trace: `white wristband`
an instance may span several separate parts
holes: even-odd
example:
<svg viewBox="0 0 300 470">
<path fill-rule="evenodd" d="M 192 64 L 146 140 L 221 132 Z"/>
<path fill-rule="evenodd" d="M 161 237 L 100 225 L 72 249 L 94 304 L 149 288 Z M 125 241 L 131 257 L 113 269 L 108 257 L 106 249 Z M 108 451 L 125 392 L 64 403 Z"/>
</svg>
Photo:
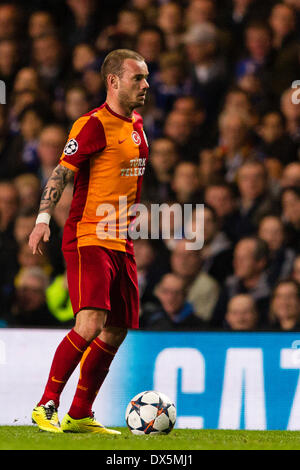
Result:
<svg viewBox="0 0 300 470">
<path fill-rule="evenodd" d="M 48 225 L 49 225 L 51 217 L 50 214 L 46 213 L 40 213 L 37 218 L 36 220 L 36 224 L 43 223 L 47 224 Z"/>
</svg>

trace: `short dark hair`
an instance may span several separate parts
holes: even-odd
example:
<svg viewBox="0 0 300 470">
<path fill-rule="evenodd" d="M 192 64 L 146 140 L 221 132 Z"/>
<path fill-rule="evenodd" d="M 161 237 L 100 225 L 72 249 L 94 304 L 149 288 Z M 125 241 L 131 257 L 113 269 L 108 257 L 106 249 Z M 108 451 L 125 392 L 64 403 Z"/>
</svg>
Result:
<svg viewBox="0 0 300 470">
<path fill-rule="evenodd" d="M 109 74 L 114 74 L 121 78 L 123 73 L 123 64 L 126 59 L 132 59 L 138 61 L 146 61 L 140 54 L 135 51 L 127 49 L 116 49 L 109 53 L 105 58 L 103 63 L 101 67 L 101 73 L 106 90 L 107 88 L 107 78 Z"/>
<path fill-rule="evenodd" d="M 265 258 L 267 263 L 269 259 L 269 250 L 267 242 L 259 237 L 258 237 L 254 235 L 253 236 L 249 235 L 251 236 L 246 236 L 240 239 L 240 241 L 245 240 L 253 240 L 256 244 L 254 252 L 254 257 L 255 261 L 259 261 Z"/>
<path fill-rule="evenodd" d="M 280 197 L 281 197 L 281 202 L 283 195 L 287 192 L 293 192 L 295 196 L 299 199 L 300 199 L 300 188 L 297 186 L 287 186 L 282 189 Z"/>
<path fill-rule="evenodd" d="M 290 284 L 294 285 L 296 289 L 296 293 L 298 298 L 300 299 L 300 284 L 295 279 L 288 277 L 290 278 L 283 279 L 277 282 L 274 287 L 272 291 L 272 298 L 274 298 L 277 288 L 281 286 L 281 285 Z"/>
</svg>

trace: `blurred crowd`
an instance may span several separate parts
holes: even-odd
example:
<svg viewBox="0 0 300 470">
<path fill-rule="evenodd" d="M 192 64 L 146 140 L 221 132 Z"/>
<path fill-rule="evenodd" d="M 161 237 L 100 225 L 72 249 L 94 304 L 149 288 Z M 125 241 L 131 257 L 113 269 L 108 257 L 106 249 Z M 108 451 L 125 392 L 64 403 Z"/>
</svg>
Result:
<svg viewBox="0 0 300 470">
<path fill-rule="evenodd" d="M 149 163 L 145 173 L 141 198 L 150 214 L 151 204 L 163 204 L 166 212 L 175 204 L 190 204 L 194 207 L 189 230 L 196 226 L 200 213 L 199 204 L 204 204 L 203 249 L 187 250 L 187 239 L 179 239 L 175 216 L 170 239 L 139 239 L 134 242 L 140 294 L 140 328 L 151 330 L 274 330 L 291 331 L 300 329 L 300 88 L 293 82 L 300 78 L 300 0 L 126 0 L 31 0 L 26 2 L 0 2 L 0 79 L 6 84 L 6 103 L 0 106 L 0 327 L 71 326 L 74 320 L 68 292 L 64 261 L 60 248 L 63 228 L 68 215 L 73 189 L 71 185 L 66 188 L 51 220 L 51 239 L 40 256 L 33 255 L 28 246 L 28 237 L 35 223 L 42 189 L 58 161 L 73 122 L 80 116 L 105 102 L 105 91 L 99 71 L 105 55 L 115 48 L 135 49 L 148 63 L 150 88 L 145 107 L 140 110 L 150 148 Z"/>
</svg>

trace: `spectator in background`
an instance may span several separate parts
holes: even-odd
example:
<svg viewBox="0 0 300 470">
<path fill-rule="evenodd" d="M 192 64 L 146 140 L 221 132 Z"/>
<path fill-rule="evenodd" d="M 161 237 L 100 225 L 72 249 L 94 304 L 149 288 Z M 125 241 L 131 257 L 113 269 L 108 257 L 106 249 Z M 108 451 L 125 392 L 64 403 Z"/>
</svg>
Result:
<svg viewBox="0 0 300 470">
<path fill-rule="evenodd" d="M 199 175 L 201 184 L 204 188 L 209 185 L 216 181 L 222 182 L 224 178 L 225 168 L 225 161 L 223 151 L 219 149 L 204 148 L 199 154 Z"/>
<path fill-rule="evenodd" d="M 273 37 L 272 35 L 273 43 L 273 47 L 278 51 L 288 47 L 292 43 L 294 43 L 296 36 L 295 37 L 296 27 L 296 19 L 295 12 L 292 6 L 282 3 L 278 3 L 272 8 L 269 19 L 269 22 L 272 29 Z"/>
<path fill-rule="evenodd" d="M 285 187 L 282 192 L 281 195 L 282 215 L 283 221 L 285 225 L 287 245 L 296 251 L 297 253 L 300 252 L 300 187 Z"/>
<path fill-rule="evenodd" d="M 234 37 L 236 41 L 235 48 L 236 55 L 240 52 L 243 41 L 243 34 L 245 26 L 251 21 L 256 18 L 263 15 L 261 10 L 260 12 L 260 7 L 263 6 L 261 1 L 249 0 L 233 0 L 228 10 L 225 14 L 225 19 L 226 25 L 233 33 Z"/>
<path fill-rule="evenodd" d="M 62 44 L 57 36 L 53 34 L 35 38 L 32 45 L 32 61 L 48 92 L 55 96 L 65 77 L 65 68 L 67 64 L 64 63 L 64 51 Z"/>
<path fill-rule="evenodd" d="M 236 66 L 236 81 L 244 89 L 248 88 L 255 101 L 257 106 L 261 109 L 267 105 L 267 99 L 270 95 L 269 90 L 269 83 L 272 78 L 271 69 L 273 57 L 272 44 L 272 33 L 271 29 L 265 21 L 253 21 L 248 24 L 245 29 L 245 45 L 247 52 L 246 56 L 239 61 Z"/>
<path fill-rule="evenodd" d="M 240 214 L 239 229 L 240 236 L 253 234 L 256 230 L 260 218 L 275 209 L 273 200 L 271 198 L 268 186 L 268 175 L 264 165 L 260 160 L 253 159 L 246 162 L 239 167 L 237 174 L 237 184 L 240 195 L 240 198 L 238 206 Z"/>
<path fill-rule="evenodd" d="M 3 3 L 0 7 L 0 40 L 5 39 L 12 39 L 20 37 L 20 23 L 22 12 L 19 5 L 14 5 L 10 3 Z"/>
<path fill-rule="evenodd" d="M 200 210 L 194 209 L 191 220 L 186 228 L 185 234 L 188 239 L 192 239 L 192 234 L 196 233 L 197 226 L 203 231 L 204 246 L 201 249 L 202 267 L 202 271 L 207 273 L 219 282 L 219 284 L 222 284 L 226 277 L 232 274 L 232 244 L 224 232 L 220 231 L 218 217 L 216 211 L 211 207 L 206 205 L 203 210 L 203 227 L 201 224 L 201 217 L 202 207 Z"/>
<path fill-rule="evenodd" d="M 117 13 L 117 20 L 115 24 L 112 24 L 103 29 L 97 39 L 96 44 L 97 48 L 102 55 L 111 50 L 120 48 L 131 49 L 135 49 L 135 42 L 138 32 L 142 29 L 143 23 L 143 16 L 140 10 L 130 7 L 121 8 Z"/>
<path fill-rule="evenodd" d="M 42 95 L 43 91 L 42 86 L 39 75 L 35 69 L 31 67 L 22 67 L 18 72 L 15 77 L 13 89 L 14 93 L 21 93 L 29 90 Z"/>
<path fill-rule="evenodd" d="M 150 150 L 150 156 L 147 170 L 144 176 L 142 191 L 142 199 L 160 203 L 166 202 L 171 199 L 172 192 L 171 185 L 172 177 L 176 163 L 177 163 L 179 158 L 177 148 L 173 140 L 167 137 L 164 137 L 153 140 Z"/>
<path fill-rule="evenodd" d="M 176 99 L 177 98 L 189 92 L 188 84 L 186 79 L 185 66 L 185 61 L 181 54 L 174 52 L 168 52 L 161 55 L 159 65 L 159 71 L 156 73 L 152 83 L 153 89 L 152 93 L 154 96 L 156 107 L 160 109 L 163 116 L 170 112 Z"/>
<path fill-rule="evenodd" d="M 253 153 L 253 145 L 250 132 L 251 127 L 251 123 L 248 115 L 237 112 L 229 112 L 225 111 L 220 114 L 218 123 L 219 131 L 219 142 L 217 151 L 223 155 L 225 166 L 225 180 L 232 183 L 235 179 L 239 168 L 247 159 L 249 159 Z"/>
<path fill-rule="evenodd" d="M 12 308 L 12 312 L 10 316 L 7 316 L 8 326 L 21 327 L 34 327 L 57 326 L 58 323 L 49 311 L 46 302 L 45 293 L 49 282 L 49 278 L 40 267 L 31 267 L 24 270 L 20 276 L 17 284 L 15 298 Z"/>
<path fill-rule="evenodd" d="M 19 213 L 15 220 L 14 227 L 14 238 L 19 246 L 23 245 L 28 242 L 29 236 L 35 225 L 36 217 L 36 213 L 34 212 L 25 211 Z"/>
<path fill-rule="evenodd" d="M 94 63 L 97 59 L 97 52 L 94 47 L 90 44 L 86 43 L 78 43 L 74 48 L 72 54 L 72 67 L 75 78 L 79 79 L 82 78 L 82 74 L 89 65 Z"/>
<path fill-rule="evenodd" d="M 101 74 L 99 72 L 99 63 L 96 61 L 86 67 L 83 74 L 82 81 L 85 88 L 87 92 L 90 97 L 90 105 L 92 109 L 99 106 L 99 104 L 105 102 L 105 90 Z"/>
<path fill-rule="evenodd" d="M 31 173 L 25 173 L 18 176 L 13 180 L 14 184 L 17 189 L 19 197 L 19 212 L 37 212 L 39 207 L 41 192 L 41 184 L 39 178 L 35 174 Z"/>
<path fill-rule="evenodd" d="M 182 8 L 180 4 L 174 1 L 171 1 L 166 3 L 162 3 L 158 9 L 157 24 L 163 33 L 165 40 L 166 48 L 168 51 L 172 51 L 176 50 L 180 47 L 181 43 L 181 38 L 183 30 L 183 12 Z"/>
<path fill-rule="evenodd" d="M 213 314 L 212 323 L 213 326 L 222 326 L 224 321 L 228 302 L 234 296 L 240 294 L 248 294 L 252 296 L 256 303 L 260 318 L 261 323 L 266 322 L 269 306 L 271 291 L 269 284 L 268 285 L 267 271 L 269 255 L 268 246 L 266 242 L 257 237 L 246 237 L 240 240 L 236 245 L 234 250 L 233 263 L 234 274 L 226 279 L 224 286 Z"/>
<path fill-rule="evenodd" d="M 284 225 L 279 216 L 272 215 L 268 215 L 263 217 L 259 224 L 258 231 L 258 236 L 268 244 L 269 251 L 268 281 L 270 286 L 274 286 L 276 282 L 286 278 L 291 275 L 293 264 L 295 257 L 295 252 L 289 248 L 286 247 L 285 242 L 285 236 Z"/>
<path fill-rule="evenodd" d="M 186 162 L 179 161 L 176 166 L 174 170 L 174 174 L 172 179 L 171 186 L 175 196 L 175 200 L 181 204 L 190 203 L 196 201 L 200 201 L 200 185 L 199 176 L 197 170 L 197 166 L 195 163 L 186 161 Z"/>
<path fill-rule="evenodd" d="M 122 47 L 127 48 L 133 48 L 135 44 L 135 39 L 139 32 L 142 28 L 143 24 L 143 15 L 140 10 L 130 7 L 125 7 L 120 10 L 118 14 L 117 21 L 114 30 L 113 36 L 115 36 L 114 41 L 114 48 L 117 48 L 122 45 Z"/>
<path fill-rule="evenodd" d="M 65 99 L 65 111 L 67 122 L 67 127 L 69 131 L 74 122 L 81 116 L 85 114 L 90 110 L 89 98 L 86 88 L 79 84 L 74 84 L 67 89 Z"/>
<path fill-rule="evenodd" d="M 250 95 L 244 90 L 238 86 L 232 86 L 225 95 L 224 99 L 224 103 L 221 111 L 227 113 L 240 114 L 247 116 L 250 127 L 251 126 L 255 125 L 257 121 L 257 118 L 255 114 L 255 109 L 252 103 Z"/>
<path fill-rule="evenodd" d="M 204 108 L 201 102 L 194 96 L 188 94 L 178 97 L 173 104 L 173 110 L 181 112 L 187 114 L 191 120 L 194 129 L 196 133 L 201 133 L 201 138 L 208 138 L 204 134 L 209 130 L 204 127 L 206 117 Z"/>
<path fill-rule="evenodd" d="M 271 302 L 269 318 L 271 328 L 274 329 L 284 331 L 300 331 L 300 285 L 294 280 L 281 280 L 274 289 Z"/>
<path fill-rule="evenodd" d="M 167 116 L 164 125 L 164 135 L 172 139 L 176 144 L 181 158 L 185 160 L 196 162 L 198 158 L 199 146 L 201 149 L 201 138 L 199 135 L 195 135 L 192 116 L 184 112 L 180 111 L 172 110 Z"/>
<path fill-rule="evenodd" d="M 155 294 L 158 300 L 156 303 L 152 302 L 145 306 L 143 314 L 140 319 L 140 329 L 163 330 L 190 330 L 201 329 L 203 325 L 202 321 L 196 316 L 194 314 L 192 305 L 186 301 L 186 293 L 183 280 L 175 274 L 167 273 L 162 278 L 155 290 Z"/>
<path fill-rule="evenodd" d="M 50 12 L 40 10 L 33 12 L 30 16 L 28 22 L 28 34 L 31 40 L 41 37 L 43 35 L 51 35 L 56 33 L 56 27 L 54 19 Z"/>
<path fill-rule="evenodd" d="M 39 139 L 37 151 L 38 152 L 39 166 L 38 176 L 40 177 L 41 185 L 43 187 L 54 169 L 58 163 L 59 159 L 64 147 L 67 137 L 67 135 L 64 127 L 57 124 L 49 124 L 43 128 Z"/>
<path fill-rule="evenodd" d="M 0 79 L 4 81 L 7 89 L 7 92 L 10 93 L 12 89 L 15 76 L 17 69 L 19 58 L 19 49 L 18 44 L 15 40 L 11 39 L 2 39 L 0 42 Z"/>
<path fill-rule="evenodd" d="M 18 283 L 19 278 L 24 270 L 24 269 L 34 267 L 40 267 L 49 277 L 52 273 L 53 269 L 49 261 L 48 253 L 48 249 L 46 246 L 43 253 L 44 254 L 37 257 L 32 254 L 32 252 L 28 246 L 28 240 L 25 241 L 18 246 L 18 258 L 19 270 L 15 278 L 15 283 Z"/>
<path fill-rule="evenodd" d="M 280 185 L 282 189 L 292 186 L 300 187 L 300 162 L 294 162 L 289 164 L 283 169 L 282 176 L 280 181 Z"/>
<path fill-rule="evenodd" d="M 17 190 L 13 183 L 9 181 L 1 181 L 0 184 L 0 264 L 1 268 L 0 273 L 0 299 L 3 313 L 6 309 L 9 310 L 13 294 L 13 286 L 14 278 L 18 269 L 17 255 L 18 247 L 13 235 L 14 223 L 18 211 L 19 199 Z"/>
<path fill-rule="evenodd" d="M 158 27 L 154 26 L 149 26 L 142 29 L 137 36 L 136 43 L 136 48 L 137 52 L 141 54 L 144 58 L 148 66 L 149 74 L 149 84 L 152 85 L 152 80 L 155 72 L 157 72 L 159 68 L 159 62 L 161 53 L 165 50 L 164 37 L 163 33 Z"/>
<path fill-rule="evenodd" d="M 8 171 L 11 177 L 17 176 L 22 173 L 31 172 L 36 172 L 39 166 L 38 153 L 38 140 L 42 131 L 44 126 L 48 123 L 51 117 L 46 107 L 41 103 L 36 102 L 25 107 L 19 116 L 20 132 L 15 138 L 11 150 L 11 154 L 8 165 Z"/>
<path fill-rule="evenodd" d="M 298 282 L 299 286 L 300 284 L 300 254 L 298 254 L 295 258 L 294 260 L 292 274 L 291 273 L 291 278 Z"/>
<path fill-rule="evenodd" d="M 293 141 L 298 147 L 298 159 L 299 157 L 300 131 L 300 103 L 298 99 L 295 100 L 294 97 L 295 89 L 291 88 L 289 83 L 289 87 L 282 93 L 280 100 L 280 108 L 285 118 L 286 124 L 286 130 L 288 134 Z"/>
<path fill-rule="evenodd" d="M 5 110 L 6 105 L 0 104 L 0 179 L 9 178 L 9 166 L 10 168 L 9 158 L 11 154 L 12 142 L 12 136 L 9 127 L 8 117 L 6 109 Z"/>
<path fill-rule="evenodd" d="M 202 269 L 202 263 L 203 263 L 201 250 L 190 250 L 186 248 L 187 240 L 183 239 L 177 242 L 171 254 L 170 260 L 171 270 L 184 281 L 187 294 L 187 300 L 193 305 L 194 313 L 206 323 L 211 319 L 212 313 L 218 299 L 219 291 L 218 283 Z"/>
<path fill-rule="evenodd" d="M 16 216 L 18 211 L 19 205 L 19 197 L 17 189 L 13 183 L 9 181 L 0 181 L 0 233 L 10 236 L 12 235 L 14 222 Z"/>
<path fill-rule="evenodd" d="M 187 28 L 191 28 L 192 26 L 197 25 L 204 23 L 210 22 L 214 23 L 216 19 L 216 3 L 212 0 L 190 0 L 186 9 L 185 14 L 185 21 Z"/>
<path fill-rule="evenodd" d="M 140 302 L 140 310 L 143 311 L 145 302 L 151 300 L 153 296 L 153 291 L 155 286 L 159 281 L 161 279 L 162 275 L 169 271 L 168 253 L 161 248 L 160 244 L 156 245 L 153 241 L 146 239 L 138 239 L 134 241 L 134 248 L 137 267 Z M 159 250 L 159 257 L 158 254 L 158 248 Z"/>
<path fill-rule="evenodd" d="M 251 331 L 255 330 L 258 326 L 259 321 L 259 317 L 257 309 L 254 301 L 251 295 L 245 294 L 240 294 L 231 298 L 231 299 L 228 303 L 227 309 L 225 317 L 226 325 L 233 331 Z"/>
<path fill-rule="evenodd" d="M 81 42 L 93 42 L 95 39 L 98 32 L 99 25 L 97 20 L 99 19 L 96 14 L 96 4 L 95 0 L 67 0 L 67 6 L 69 7 L 71 15 L 68 13 L 67 19 L 66 30 L 68 31 L 67 38 L 68 44 L 72 47 Z M 103 23 L 103 18 L 101 18 L 101 19 Z"/>
<path fill-rule="evenodd" d="M 220 230 L 223 231 L 232 242 L 236 242 L 239 237 L 239 228 L 238 226 L 240 218 L 239 212 L 237 206 L 237 196 L 232 186 L 225 182 L 213 183 L 206 186 L 204 192 L 204 202 L 208 205 L 212 207 L 215 211 L 219 220 Z"/>
<path fill-rule="evenodd" d="M 201 98 L 206 110 L 207 117 L 210 122 L 216 118 L 216 114 L 219 108 L 226 84 L 227 76 L 226 65 L 223 58 L 218 54 L 218 30 L 212 23 L 203 23 L 198 25 L 194 25 L 185 35 L 184 40 L 187 56 L 191 66 L 192 93 Z"/>
<path fill-rule="evenodd" d="M 285 125 L 283 115 L 278 111 L 270 111 L 262 116 L 258 129 L 258 134 L 261 140 L 257 148 L 258 151 L 262 154 L 264 158 L 269 158 L 271 157 L 276 158 L 284 165 L 286 165 L 297 160 L 297 147 L 290 137 L 285 133 Z"/>
</svg>

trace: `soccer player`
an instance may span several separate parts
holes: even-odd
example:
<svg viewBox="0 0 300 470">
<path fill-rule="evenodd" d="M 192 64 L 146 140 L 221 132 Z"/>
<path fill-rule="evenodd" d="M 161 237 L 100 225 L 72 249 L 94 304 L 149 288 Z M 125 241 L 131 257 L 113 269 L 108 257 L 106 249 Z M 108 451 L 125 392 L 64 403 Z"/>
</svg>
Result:
<svg viewBox="0 0 300 470">
<path fill-rule="evenodd" d="M 69 216 L 64 228 L 62 250 L 66 261 L 69 291 L 75 318 L 75 325 L 58 346 L 53 359 L 48 380 L 42 397 L 33 411 L 32 420 L 43 430 L 53 432 L 93 432 L 105 434 L 119 434 L 118 431 L 108 429 L 95 420 L 92 411 L 92 404 L 108 372 L 111 363 L 126 335 L 128 328 L 138 328 L 138 282 L 132 240 L 127 235 L 132 216 L 127 216 L 130 207 L 139 201 L 142 179 L 148 155 L 148 146 L 141 117 L 134 109 L 144 104 L 148 83 L 148 69 L 143 57 L 134 51 L 119 49 L 108 54 L 103 63 L 101 72 L 107 91 L 106 102 L 78 119 L 73 126 L 58 166 L 54 170 L 45 187 L 41 200 L 39 214 L 28 242 L 34 254 L 42 253 L 42 244 L 50 238 L 49 219 L 67 183 L 74 178 L 74 191 Z M 66 383 L 80 361 L 80 377 L 73 401 L 68 413 L 59 425 L 57 410 L 61 394 Z M 110 228 L 107 239 L 101 220 L 108 220 Z"/>
</svg>

